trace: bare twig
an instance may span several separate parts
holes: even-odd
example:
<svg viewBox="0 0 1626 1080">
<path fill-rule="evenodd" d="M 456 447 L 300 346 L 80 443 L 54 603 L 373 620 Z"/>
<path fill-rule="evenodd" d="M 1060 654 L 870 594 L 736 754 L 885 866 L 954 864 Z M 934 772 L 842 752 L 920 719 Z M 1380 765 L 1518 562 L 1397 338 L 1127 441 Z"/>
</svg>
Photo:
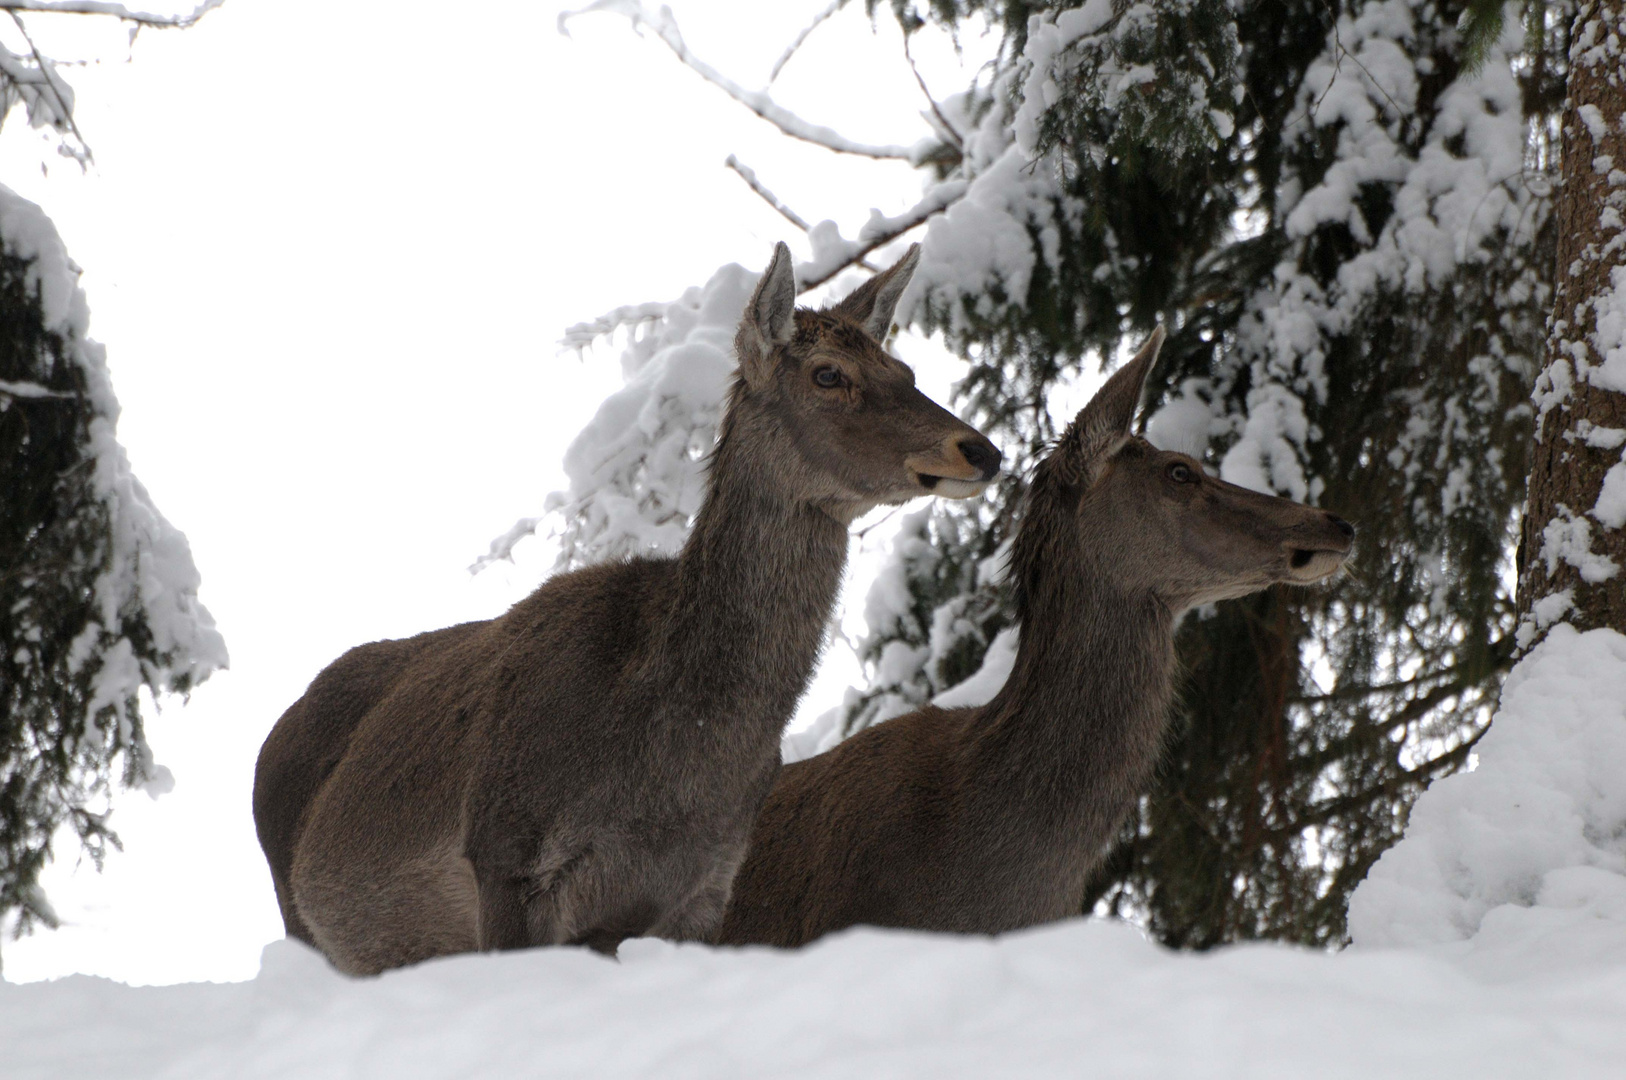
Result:
<svg viewBox="0 0 1626 1080">
<path fill-rule="evenodd" d="M 956 148 L 964 150 L 964 138 L 942 113 L 937 101 L 931 93 L 918 69 L 910 48 L 910 35 L 906 30 L 903 34 L 903 46 L 904 54 L 919 88 L 926 99 L 933 115 L 941 126 L 944 132 L 953 142 Z"/>
<path fill-rule="evenodd" d="M 210 11 L 220 6 L 226 0 L 204 0 L 189 14 L 163 15 L 129 9 L 125 5 L 97 0 L 0 0 L 0 8 L 13 13 L 21 11 L 62 14 L 102 15 L 143 26 L 158 28 L 187 28 L 194 24 Z"/>
<path fill-rule="evenodd" d="M 916 156 L 908 146 L 860 144 L 847 139 L 832 129 L 813 124 L 774 103 L 766 92 L 746 90 L 694 55 L 687 46 L 669 10 L 664 8 L 658 13 L 650 13 L 639 0 L 598 0 L 587 7 L 562 13 L 558 19 L 559 31 L 568 35 L 568 20 L 587 13 L 606 12 L 627 17 L 635 31 L 646 26 L 688 67 L 788 136 L 837 152 L 885 160 L 915 161 Z"/>
<path fill-rule="evenodd" d="M 800 32 L 775 63 L 770 73 L 768 83 L 770 87 L 778 77 L 781 71 L 812 33 L 821 25 L 847 4 L 848 0 L 835 0 L 814 17 L 813 21 Z"/>
</svg>

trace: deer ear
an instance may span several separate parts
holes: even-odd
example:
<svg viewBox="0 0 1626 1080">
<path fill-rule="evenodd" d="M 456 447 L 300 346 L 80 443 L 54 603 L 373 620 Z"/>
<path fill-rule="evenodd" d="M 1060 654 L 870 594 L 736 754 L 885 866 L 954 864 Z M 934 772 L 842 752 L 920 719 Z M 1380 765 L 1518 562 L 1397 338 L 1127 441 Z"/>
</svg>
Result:
<svg viewBox="0 0 1626 1080">
<path fill-rule="evenodd" d="M 1063 437 L 1062 446 L 1069 458 L 1070 472 L 1080 479 L 1091 480 L 1097 475 L 1102 464 L 1131 436 L 1135 417 L 1138 411 L 1145 383 L 1167 334 L 1160 324 L 1132 359 L 1112 375 L 1076 417 Z"/>
<path fill-rule="evenodd" d="M 830 309 L 860 324 L 876 341 L 884 341 L 891 328 L 897 303 L 919 263 L 920 244 L 912 244 L 900 260 L 887 270 L 876 275 Z"/>
<path fill-rule="evenodd" d="M 736 354 L 741 371 L 750 386 L 761 386 L 771 373 L 770 357 L 775 348 L 789 342 L 793 334 L 796 290 L 790 252 L 782 241 L 775 245 L 773 257 L 747 304 L 736 334 Z"/>
</svg>

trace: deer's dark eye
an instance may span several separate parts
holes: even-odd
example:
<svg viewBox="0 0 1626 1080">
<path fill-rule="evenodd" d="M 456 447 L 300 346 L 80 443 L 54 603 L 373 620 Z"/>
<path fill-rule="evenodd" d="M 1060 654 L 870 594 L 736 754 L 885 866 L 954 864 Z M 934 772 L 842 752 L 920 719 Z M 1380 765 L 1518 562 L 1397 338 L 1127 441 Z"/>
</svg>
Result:
<svg viewBox="0 0 1626 1080">
<path fill-rule="evenodd" d="M 1198 479 L 1195 471 L 1185 464 L 1177 462 L 1167 468 L 1167 475 L 1170 480 L 1176 483 L 1195 483 Z"/>
<path fill-rule="evenodd" d="M 842 385 L 846 381 L 839 369 L 833 366 L 825 365 L 815 369 L 813 373 L 813 381 L 819 386 L 825 388 L 836 388 Z"/>
</svg>

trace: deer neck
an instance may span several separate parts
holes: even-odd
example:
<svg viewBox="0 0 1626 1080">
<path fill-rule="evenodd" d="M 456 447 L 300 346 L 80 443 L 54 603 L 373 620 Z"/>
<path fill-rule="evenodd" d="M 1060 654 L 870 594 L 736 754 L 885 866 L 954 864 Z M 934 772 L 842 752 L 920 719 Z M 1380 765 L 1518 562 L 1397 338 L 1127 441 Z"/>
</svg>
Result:
<svg viewBox="0 0 1626 1080">
<path fill-rule="evenodd" d="M 968 732 L 966 761 L 968 786 L 979 820 L 1019 839 L 1009 854 L 1032 863 L 1069 868 L 1068 888 L 1082 889 L 1084 876 L 1147 785 L 1159 754 L 1172 691 L 1174 614 L 1153 593 L 1115 588 L 1109 573 L 1086 557 L 1053 561 L 1054 574 L 1026 603 L 1017 658 L 1007 683 Z"/>
<path fill-rule="evenodd" d="M 686 702 L 684 709 L 711 725 L 753 724 L 776 743 L 817 661 L 844 570 L 848 544 L 848 528 L 820 508 L 792 496 L 755 454 L 744 452 L 725 435 L 714 457 L 708 494 L 678 561 L 676 588 L 666 625 L 663 652 L 670 660 L 663 673 L 669 700 Z"/>
</svg>

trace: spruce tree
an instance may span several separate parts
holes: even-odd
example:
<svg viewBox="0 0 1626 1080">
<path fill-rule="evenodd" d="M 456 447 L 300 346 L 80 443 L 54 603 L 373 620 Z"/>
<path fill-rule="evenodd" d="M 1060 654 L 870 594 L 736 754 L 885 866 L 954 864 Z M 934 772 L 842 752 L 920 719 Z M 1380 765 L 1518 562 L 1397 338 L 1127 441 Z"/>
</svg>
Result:
<svg viewBox="0 0 1626 1080">
<path fill-rule="evenodd" d="M 133 473 L 113 431 L 118 412 L 101 346 L 87 338 L 88 309 L 73 266 L 52 224 L 38 207 L 0 186 L 0 489 L 6 493 L 0 505 L 0 917 L 15 934 L 56 919 L 37 881 L 59 829 L 66 825 L 98 866 L 108 845 L 118 845 L 105 803 L 114 783 L 145 785 L 155 794 L 168 787 L 169 773 L 154 762 L 144 736 L 140 693 L 185 692 L 226 662 L 224 644 L 196 596 L 199 581 L 185 538 L 162 517 Z"/>
</svg>

